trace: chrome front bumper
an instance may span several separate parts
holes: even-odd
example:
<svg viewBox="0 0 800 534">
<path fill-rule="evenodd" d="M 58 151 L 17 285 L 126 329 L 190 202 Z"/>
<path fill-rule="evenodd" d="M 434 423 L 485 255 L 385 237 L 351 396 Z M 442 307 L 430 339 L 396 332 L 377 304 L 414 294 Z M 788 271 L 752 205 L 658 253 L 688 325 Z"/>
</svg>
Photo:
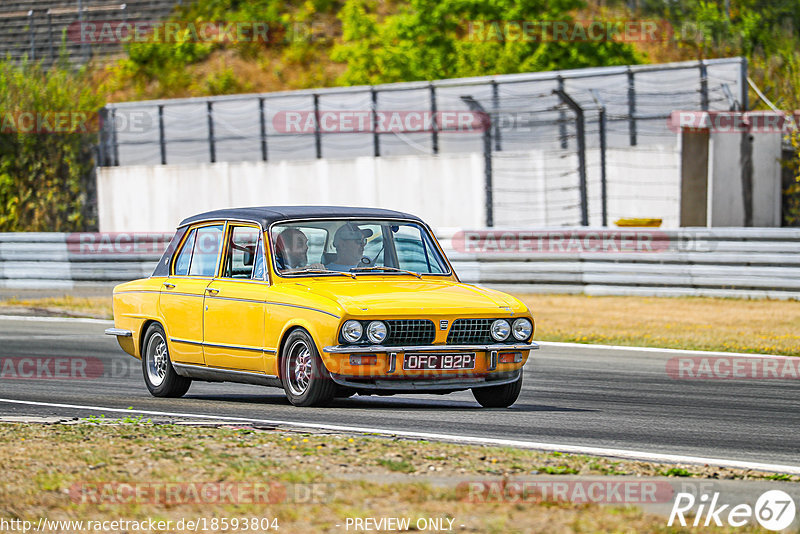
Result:
<svg viewBox="0 0 800 534">
<path fill-rule="evenodd" d="M 346 345 L 328 346 L 323 348 L 324 353 L 339 354 L 382 353 L 428 352 L 445 351 L 476 351 L 481 352 L 502 351 L 525 350 L 534 350 L 539 348 L 538 344 L 531 342 L 527 344 L 502 344 L 480 345 L 432 345 L 410 346 L 390 346 L 374 345 L 366 346 Z"/>
<path fill-rule="evenodd" d="M 388 394 L 401 393 L 413 393 L 422 392 L 445 393 L 479 387 L 487 387 L 507 384 L 515 382 L 521 378 L 522 369 L 506 373 L 497 373 L 479 377 L 465 377 L 420 379 L 404 378 L 389 379 L 380 377 L 367 378 L 338 375 L 331 373 L 331 379 L 338 385 L 358 390 L 368 391 L 372 393 L 384 392 Z"/>
<path fill-rule="evenodd" d="M 132 331 L 123 329 L 113 328 L 109 328 L 105 330 L 105 334 L 120 337 L 132 337 Z"/>
</svg>

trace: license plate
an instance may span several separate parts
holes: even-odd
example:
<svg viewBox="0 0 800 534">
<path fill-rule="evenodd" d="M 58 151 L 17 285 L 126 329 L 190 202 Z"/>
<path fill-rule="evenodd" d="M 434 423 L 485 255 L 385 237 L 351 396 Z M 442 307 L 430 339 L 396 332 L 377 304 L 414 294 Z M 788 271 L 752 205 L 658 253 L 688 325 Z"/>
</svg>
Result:
<svg viewBox="0 0 800 534">
<path fill-rule="evenodd" d="M 461 353 L 433 354 L 429 353 L 415 354 L 405 354 L 403 366 L 403 370 L 432 370 L 471 369 L 475 369 L 476 353 Z"/>
</svg>

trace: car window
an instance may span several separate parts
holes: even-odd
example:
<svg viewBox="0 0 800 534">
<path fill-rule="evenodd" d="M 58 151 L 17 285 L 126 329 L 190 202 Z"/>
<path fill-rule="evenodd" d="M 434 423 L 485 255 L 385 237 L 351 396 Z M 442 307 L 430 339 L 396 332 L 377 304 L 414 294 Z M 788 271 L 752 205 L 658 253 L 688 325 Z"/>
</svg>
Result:
<svg viewBox="0 0 800 534">
<path fill-rule="evenodd" d="M 226 254 L 222 276 L 226 278 L 247 279 L 253 278 L 258 250 L 260 231 L 256 228 L 248 226 L 235 226 L 231 228 L 229 235 L 230 236 Z"/>
<path fill-rule="evenodd" d="M 421 227 L 409 225 L 401 225 L 394 234 L 394 240 L 399 268 L 417 272 L 434 273 L 444 273 L 446 270 L 443 264 L 439 262 L 439 257 L 428 237 L 427 232 L 423 233 Z"/>
<path fill-rule="evenodd" d="M 273 225 L 270 235 L 276 272 L 282 275 L 298 272 L 313 275 L 321 270 L 378 274 L 406 270 L 424 274 L 448 274 L 449 269 L 427 228 L 415 222 L 388 220 L 320 219 Z"/>
<path fill-rule="evenodd" d="M 180 276 L 186 276 L 188 272 L 195 240 L 196 230 L 192 229 L 178 254 L 174 263 L 174 274 Z"/>
<path fill-rule="evenodd" d="M 266 269 L 264 257 L 263 240 L 263 235 L 259 232 L 259 236 L 258 243 L 256 249 L 256 253 L 254 269 L 252 278 L 256 280 L 262 280 L 262 281 L 266 279 Z"/>
<path fill-rule="evenodd" d="M 223 225 L 211 225 L 197 228 L 194 249 L 189 270 L 189 276 L 196 276 L 213 277 L 215 273 L 218 258 L 219 258 L 222 241 Z"/>
</svg>

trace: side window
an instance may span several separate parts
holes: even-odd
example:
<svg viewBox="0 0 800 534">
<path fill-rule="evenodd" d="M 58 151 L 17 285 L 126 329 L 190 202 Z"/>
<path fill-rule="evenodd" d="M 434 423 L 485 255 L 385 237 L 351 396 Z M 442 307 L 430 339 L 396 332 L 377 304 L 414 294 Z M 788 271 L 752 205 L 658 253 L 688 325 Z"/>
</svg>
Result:
<svg viewBox="0 0 800 534">
<path fill-rule="evenodd" d="M 183 246 L 176 257 L 174 264 L 174 274 L 178 276 L 186 276 L 188 273 L 195 241 L 196 230 L 192 229 L 190 233 L 184 242 Z"/>
<path fill-rule="evenodd" d="M 231 228 L 228 246 L 222 276 L 226 278 L 247 279 L 252 279 L 255 269 L 256 259 L 259 255 L 257 250 L 259 242 L 260 231 L 256 228 L 243 226 L 236 226 Z M 263 273 L 263 264 L 261 269 Z"/>
<path fill-rule="evenodd" d="M 256 249 L 256 253 L 254 266 L 253 273 L 253 279 L 262 281 L 266 279 L 266 269 L 264 257 L 263 242 L 263 237 L 260 231 L 259 236 L 258 243 Z"/>
<path fill-rule="evenodd" d="M 195 276 L 214 277 L 216 266 L 222 243 L 223 225 L 215 225 L 213 226 L 206 226 L 197 228 L 194 250 L 191 261 L 189 272 L 189 276 Z"/>
<path fill-rule="evenodd" d="M 433 245 L 420 227 L 409 225 L 402 225 L 394 235 L 394 242 L 400 268 L 420 272 L 436 274 L 444 273 L 447 269 L 438 261 L 438 255 L 434 251 Z"/>
</svg>

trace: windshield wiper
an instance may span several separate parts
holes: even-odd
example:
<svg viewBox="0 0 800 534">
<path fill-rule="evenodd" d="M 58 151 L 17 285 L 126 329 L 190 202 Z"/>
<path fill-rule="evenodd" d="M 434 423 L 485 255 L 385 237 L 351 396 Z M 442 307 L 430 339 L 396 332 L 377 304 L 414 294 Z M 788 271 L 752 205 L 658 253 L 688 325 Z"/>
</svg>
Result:
<svg viewBox="0 0 800 534">
<path fill-rule="evenodd" d="M 294 271 L 290 271 L 281 274 L 313 273 L 330 273 L 337 274 L 350 277 L 356 280 L 356 275 L 352 273 L 325 269 L 307 268 Z"/>
<path fill-rule="evenodd" d="M 354 272 L 365 271 L 382 271 L 401 272 L 415 276 L 421 280 L 422 274 L 408 270 L 391 267 L 383 266 L 376 266 L 374 267 L 357 267 L 350 270 Z"/>
</svg>

